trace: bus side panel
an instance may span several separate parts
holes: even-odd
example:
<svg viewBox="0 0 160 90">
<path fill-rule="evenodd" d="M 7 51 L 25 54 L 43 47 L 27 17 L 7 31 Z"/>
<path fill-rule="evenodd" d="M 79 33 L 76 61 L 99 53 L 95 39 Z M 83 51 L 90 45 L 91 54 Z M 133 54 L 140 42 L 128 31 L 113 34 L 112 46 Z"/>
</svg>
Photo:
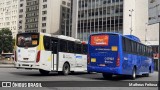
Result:
<svg viewBox="0 0 160 90">
<path fill-rule="evenodd" d="M 68 62 L 70 66 L 70 71 L 74 71 L 75 63 L 76 63 L 74 57 L 75 59 L 75 54 L 69 53 L 59 52 L 58 55 L 58 71 L 62 71 L 63 70 L 63 66 L 65 62 Z"/>
<path fill-rule="evenodd" d="M 52 62 L 53 58 L 52 60 L 52 55 L 51 51 L 47 51 L 41 50 L 40 58 L 40 62 L 39 62 L 41 67 L 39 68 L 44 70 L 51 71 L 52 69 Z"/>
<path fill-rule="evenodd" d="M 136 61 L 137 61 L 135 65 L 136 65 L 137 69 L 136 71 L 137 75 L 141 75 L 142 69 L 143 71 L 142 66 L 142 61 L 141 56 L 135 55 L 136 59 Z"/>
<path fill-rule="evenodd" d="M 142 70 L 143 64 L 141 63 L 141 59 L 142 57 L 132 54 L 128 54 L 124 53 L 123 56 L 123 60 L 124 60 L 122 65 L 123 69 L 123 73 L 127 75 L 131 75 L 132 73 L 132 71 L 135 65 L 136 68 L 136 74 L 139 75 L 141 74 L 139 73 L 141 73 L 143 69 Z"/>
<path fill-rule="evenodd" d="M 123 70 L 123 74 L 130 75 L 132 74 L 132 69 L 133 67 L 132 62 L 131 58 L 132 59 L 130 54 L 123 53 L 123 62 L 122 66 Z"/>
<path fill-rule="evenodd" d="M 134 54 L 131 54 L 132 58 L 131 56 L 132 60 L 132 62 L 133 68 L 132 66 L 131 73 L 133 69 L 135 65 L 136 68 L 136 74 L 139 74 L 140 68 L 138 68 L 142 65 L 141 64 L 137 62 L 139 62 L 138 56 Z"/>
<path fill-rule="evenodd" d="M 149 72 L 149 68 L 151 65 L 151 68 L 153 67 L 152 63 L 152 59 L 150 58 L 144 57 L 146 56 L 141 56 L 130 54 L 125 54 L 124 52 L 123 56 L 124 54 L 124 60 L 122 65 L 123 69 L 123 73 L 126 74 L 131 75 L 132 73 L 133 67 L 136 66 L 136 74 L 139 75 L 145 74 Z M 151 71 L 152 73 L 153 71 L 153 70 L 152 68 Z"/>
<path fill-rule="evenodd" d="M 75 71 L 87 71 L 87 55 L 80 54 L 76 54 L 76 58 Z"/>
<path fill-rule="evenodd" d="M 153 68 L 152 63 L 152 58 L 146 57 L 145 56 L 143 61 L 144 63 L 144 73 L 149 73 L 150 71 L 149 72 L 150 69 L 150 65 L 151 67 L 151 72 L 153 72 L 152 66 Z"/>
</svg>

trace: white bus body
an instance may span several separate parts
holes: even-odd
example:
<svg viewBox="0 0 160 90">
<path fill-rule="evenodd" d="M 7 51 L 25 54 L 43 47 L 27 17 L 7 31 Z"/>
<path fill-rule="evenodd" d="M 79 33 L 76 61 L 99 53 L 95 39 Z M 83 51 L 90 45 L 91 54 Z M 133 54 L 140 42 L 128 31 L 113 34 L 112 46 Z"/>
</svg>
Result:
<svg viewBox="0 0 160 90">
<path fill-rule="evenodd" d="M 53 53 L 53 51 L 51 50 L 46 50 L 45 48 L 44 37 L 46 36 L 49 38 L 56 38 L 58 42 L 56 43 L 60 42 L 59 39 L 68 41 L 67 44 L 67 49 L 70 41 L 81 44 L 81 41 L 70 37 L 59 35 L 53 35 L 41 33 L 39 33 L 39 35 L 38 39 L 34 40 L 34 37 L 33 39 L 35 33 L 32 34 L 28 33 L 17 34 L 16 46 L 15 51 L 15 66 L 16 68 L 33 69 L 37 69 L 41 70 L 41 74 L 47 74 L 51 71 L 57 71 L 62 73 L 65 74 L 64 72 L 65 66 L 67 67 L 67 65 L 63 66 L 67 63 L 69 66 L 69 72 L 82 72 L 87 71 L 87 55 L 82 53 L 80 54 L 75 52 L 75 53 L 64 52 L 58 51 L 57 53 Z M 30 40 L 30 34 L 31 36 L 31 43 L 29 44 L 35 44 L 35 46 L 34 47 L 24 46 L 18 46 L 22 44 L 20 44 L 21 40 L 17 41 L 19 38 L 20 40 L 22 36 L 25 36 L 26 34 L 26 41 L 28 37 Z M 61 48 L 63 47 L 57 46 L 60 44 L 57 44 L 56 47 L 58 50 L 58 47 Z M 50 39 L 49 43 L 53 42 L 51 40 L 53 39 Z M 54 45 L 52 44 L 50 44 L 52 47 L 52 49 Z M 40 41 L 35 41 L 38 40 Z M 66 75 L 68 74 L 67 72 Z M 46 40 L 48 40 L 47 38 Z M 37 43 L 37 47 L 36 45 Z M 19 45 L 18 44 L 19 42 Z M 74 46 L 73 47 L 74 49 Z"/>
</svg>

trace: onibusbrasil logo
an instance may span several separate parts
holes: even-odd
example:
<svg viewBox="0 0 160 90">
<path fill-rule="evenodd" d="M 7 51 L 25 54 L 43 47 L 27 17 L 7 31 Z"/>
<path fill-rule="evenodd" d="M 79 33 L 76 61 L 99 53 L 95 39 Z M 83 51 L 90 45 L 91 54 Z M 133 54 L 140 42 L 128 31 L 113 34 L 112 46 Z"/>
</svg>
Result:
<svg viewBox="0 0 160 90">
<path fill-rule="evenodd" d="M 23 82 L 25 83 L 19 82 L 2 82 L 2 87 L 42 87 L 42 84 L 40 83 L 35 83 Z"/>
</svg>

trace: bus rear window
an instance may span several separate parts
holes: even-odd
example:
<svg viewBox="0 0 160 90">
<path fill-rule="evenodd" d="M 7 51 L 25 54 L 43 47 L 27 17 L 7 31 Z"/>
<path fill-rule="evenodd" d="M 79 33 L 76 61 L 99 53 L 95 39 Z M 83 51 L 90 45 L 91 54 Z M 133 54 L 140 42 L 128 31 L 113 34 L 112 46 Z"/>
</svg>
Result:
<svg viewBox="0 0 160 90">
<path fill-rule="evenodd" d="M 30 33 L 26 33 L 24 34 L 18 34 L 17 37 L 17 46 L 22 47 L 34 47 L 38 45 L 39 43 L 39 34 L 30 34 L 32 33 L 28 34 Z"/>
<path fill-rule="evenodd" d="M 92 46 L 108 46 L 109 36 L 107 35 L 95 35 L 91 36 L 91 42 L 90 42 Z"/>
</svg>

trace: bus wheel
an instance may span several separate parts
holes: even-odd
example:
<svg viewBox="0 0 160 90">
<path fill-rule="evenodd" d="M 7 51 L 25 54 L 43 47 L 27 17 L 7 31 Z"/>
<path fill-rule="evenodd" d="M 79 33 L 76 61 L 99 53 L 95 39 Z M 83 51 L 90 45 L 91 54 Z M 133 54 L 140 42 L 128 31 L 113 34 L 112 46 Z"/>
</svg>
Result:
<svg viewBox="0 0 160 90">
<path fill-rule="evenodd" d="M 65 63 L 63 66 L 63 72 L 62 70 L 63 75 L 68 75 L 70 71 L 70 67 L 68 63 Z"/>
<path fill-rule="evenodd" d="M 143 75 L 146 77 L 149 77 L 149 73 Z"/>
<path fill-rule="evenodd" d="M 49 71 L 44 71 L 46 70 L 39 69 L 40 74 L 44 75 L 48 75 L 49 73 Z"/>
<path fill-rule="evenodd" d="M 104 79 L 107 79 L 112 78 L 112 74 L 102 73 Z"/>
<path fill-rule="evenodd" d="M 87 74 L 92 74 L 92 72 L 87 71 Z"/>
<path fill-rule="evenodd" d="M 149 77 L 149 75 L 151 72 L 151 67 L 149 67 L 149 72 L 146 74 L 144 74 L 145 77 Z"/>
<path fill-rule="evenodd" d="M 134 67 L 132 71 L 131 79 L 134 80 L 136 79 L 136 69 Z"/>
<path fill-rule="evenodd" d="M 75 74 L 75 72 L 73 71 L 71 71 L 71 74 Z"/>
</svg>

